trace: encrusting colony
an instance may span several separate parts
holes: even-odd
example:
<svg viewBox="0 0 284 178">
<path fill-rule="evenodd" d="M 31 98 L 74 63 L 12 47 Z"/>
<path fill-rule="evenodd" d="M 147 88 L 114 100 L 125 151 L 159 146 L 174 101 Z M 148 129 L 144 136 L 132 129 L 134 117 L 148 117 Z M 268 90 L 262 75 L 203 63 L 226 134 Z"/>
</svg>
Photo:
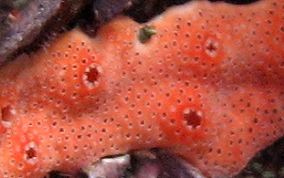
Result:
<svg viewBox="0 0 284 178">
<path fill-rule="evenodd" d="M 125 153 L 130 150 L 160 147 L 180 155 L 209 177 L 230 176 L 239 172 L 254 154 L 284 135 L 284 0 L 265 0 L 246 6 L 239 6 L 222 3 L 211 3 L 204 1 L 197 1 L 173 8 L 147 23 L 157 32 L 144 43 L 139 42 L 138 33 L 146 24 L 139 24 L 126 17 L 120 17 L 101 28 L 96 37 L 92 38 L 75 29 L 63 35 L 49 46 L 29 56 L 23 56 L 1 69 L 0 94 L 1 119 L 0 130 L 0 177 L 29 178 L 42 177 L 52 170 L 67 172 L 75 171 L 105 156 Z"/>
</svg>

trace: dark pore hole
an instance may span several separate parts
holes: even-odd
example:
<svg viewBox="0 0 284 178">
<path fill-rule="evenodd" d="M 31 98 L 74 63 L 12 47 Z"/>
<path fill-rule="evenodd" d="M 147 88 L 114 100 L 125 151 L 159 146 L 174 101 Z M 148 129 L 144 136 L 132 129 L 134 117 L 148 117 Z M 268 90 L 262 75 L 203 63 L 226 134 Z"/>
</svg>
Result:
<svg viewBox="0 0 284 178">
<path fill-rule="evenodd" d="M 12 116 L 15 114 L 13 108 L 9 105 L 7 106 L 6 106 L 0 109 L 0 124 L 6 128 L 10 128 L 12 124 Z"/>
<path fill-rule="evenodd" d="M 217 45 L 213 42 L 211 42 L 206 45 L 206 49 L 211 53 L 214 53 L 217 49 Z"/>
<path fill-rule="evenodd" d="M 188 108 L 186 108 L 183 113 L 183 117 L 185 122 L 187 126 L 194 128 L 195 128 L 201 125 L 202 113 L 199 111 Z"/>
<path fill-rule="evenodd" d="M 26 157 L 27 159 L 31 159 L 36 157 L 36 151 L 33 147 L 29 147 L 26 151 Z"/>
<path fill-rule="evenodd" d="M 1 120 L 4 121 L 8 122 L 9 121 L 12 114 L 12 109 L 10 105 L 6 106 L 1 109 Z"/>
<path fill-rule="evenodd" d="M 100 69 L 100 67 L 94 64 L 92 65 L 87 68 L 86 68 L 85 72 L 83 76 L 83 81 L 87 87 L 91 89 L 95 87 L 99 84 L 98 79 L 101 72 Z"/>
<path fill-rule="evenodd" d="M 89 82 L 93 83 L 97 81 L 99 73 L 96 67 L 90 67 L 88 71 L 86 73 L 88 83 Z"/>
</svg>

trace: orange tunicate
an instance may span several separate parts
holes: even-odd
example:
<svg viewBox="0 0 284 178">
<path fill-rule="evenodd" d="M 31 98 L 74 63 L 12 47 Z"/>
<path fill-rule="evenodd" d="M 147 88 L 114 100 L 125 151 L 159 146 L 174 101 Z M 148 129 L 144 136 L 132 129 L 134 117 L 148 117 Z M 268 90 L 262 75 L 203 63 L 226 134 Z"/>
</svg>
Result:
<svg viewBox="0 0 284 178">
<path fill-rule="evenodd" d="M 159 16 L 144 24 L 139 24 L 126 17 L 119 17 L 102 27 L 95 38 L 89 37 L 78 29 L 65 33 L 44 49 L 38 51 L 29 57 L 24 55 L 2 68 L 0 74 L 0 178 L 27 178 L 42 177 L 53 170 L 69 173 L 75 172 L 105 156 L 122 154 L 132 150 L 153 148 L 157 147 L 166 149 L 181 156 L 209 177 L 230 177 L 239 172 L 256 153 L 284 135 L 284 46 L 284 0 L 263 0 L 249 5 L 231 5 L 224 3 L 212 3 L 205 1 L 195 1 L 172 8 Z M 155 33 L 142 44 L 138 38 L 140 29 L 148 25 L 155 29 Z"/>
</svg>

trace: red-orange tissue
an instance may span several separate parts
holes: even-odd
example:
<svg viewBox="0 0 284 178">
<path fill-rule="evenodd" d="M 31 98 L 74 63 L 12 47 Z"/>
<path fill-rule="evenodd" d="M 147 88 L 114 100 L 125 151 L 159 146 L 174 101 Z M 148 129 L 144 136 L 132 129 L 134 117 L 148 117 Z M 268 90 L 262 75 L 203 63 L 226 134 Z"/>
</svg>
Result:
<svg viewBox="0 0 284 178">
<path fill-rule="evenodd" d="M 212 3 L 205 1 L 195 1 L 172 8 L 145 24 L 139 24 L 126 17 L 119 17 L 101 28 L 95 38 L 89 37 L 78 29 L 65 33 L 45 48 L 29 56 L 24 55 L 2 68 L 0 74 L 0 135 L 0 178 L 27 178 L 42 177 L 52 170 L 56 170 L 71 173 L 106 156 L 126 153 L 131 150 L 154 148 L 163 148 L 181 156 L 209 177 L 229 177 L 239 172 L 256 153 L 284 135 L 284 0 L 263 0 L 246 6 L 231 5 L 223 3 Z M 141 41 L 141 29 L 146 27 L 153 33 Z"/>
</svg>

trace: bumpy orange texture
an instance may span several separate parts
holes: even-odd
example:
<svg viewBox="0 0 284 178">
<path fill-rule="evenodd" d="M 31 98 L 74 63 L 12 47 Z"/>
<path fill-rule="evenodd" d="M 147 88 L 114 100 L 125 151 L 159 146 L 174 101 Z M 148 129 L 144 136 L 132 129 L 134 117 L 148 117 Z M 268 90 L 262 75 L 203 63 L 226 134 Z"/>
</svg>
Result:
<svg viewBox="0 0 284 178">
<path fill-rule="evenodd" d="M 284 135 L 284 0 L 264 0 L 253 4 L 244 6 L 229 5 L 224 3 L 211 3 L 204 1 L 197 1 L 171 9 L 146 24 L 155 27 L 157 33 L 145 43 L 140 43 L 137 36 L 139 31 L 145 24 L 139 24 L 128 18 L 121 17 L 104 26 L 95 38 L 91 38 L 76 29 L 63 35 L 50 45 L 30 56 L 23 56 L 1 69 L 0 94 L 1 121 L 0 130 L 0 177 L 29 178 L 42 177 L 52 170 L 73 172 L 105 156 L 125 153 L 130 150 L 160 147 L 181 155 L 205 174 L 211 177 L 230 176 L 240 171 L 254 154 Z"/>
</svg>

